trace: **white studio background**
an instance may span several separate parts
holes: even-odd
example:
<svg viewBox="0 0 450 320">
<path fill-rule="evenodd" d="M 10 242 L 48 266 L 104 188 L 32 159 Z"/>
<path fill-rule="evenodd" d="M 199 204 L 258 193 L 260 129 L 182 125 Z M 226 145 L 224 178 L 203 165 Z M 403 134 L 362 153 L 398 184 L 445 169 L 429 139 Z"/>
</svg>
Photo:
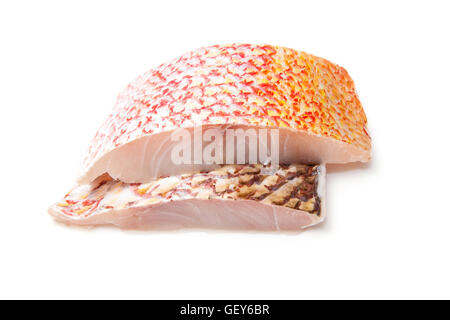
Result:
<svg viewBox="0 0 450 320">
<path fill-rule="evenodd" d="M 449 184 L 450 62 L 450 3 L 445 1 L 133 1 L 1 1 L 0 7 L 0 130 L 3 144 L 1 149 L 0 298 L 106 298 L 199 299 L 432 298 L 450 298 L 450 233 Z M 125 232 L 110 227 L 87 230 L 67 227 L 54 222 L 45 210 L 71 188 L 90 139 L 111 108 L 118 92 L 139 74 L 187 51 L 201 46 L 235 42 L 281 45 L 313 53 L 344 66 L 353 78 L 367 115 L 373 142 L 373 161 L 368 165 L 330 166 L 328 178 L 327 219 L 323 224 L 300 234 L 237 233 L 199 231 L 167 232 Z"/>
</svg>

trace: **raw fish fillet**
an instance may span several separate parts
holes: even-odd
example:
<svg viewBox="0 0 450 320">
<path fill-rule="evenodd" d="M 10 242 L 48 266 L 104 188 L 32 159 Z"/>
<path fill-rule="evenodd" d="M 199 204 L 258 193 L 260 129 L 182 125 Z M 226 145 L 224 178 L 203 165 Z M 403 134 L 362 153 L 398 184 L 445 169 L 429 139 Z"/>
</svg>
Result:
<svg viewBox="0 0 450 320">
<path fill-rule="evenodd" d="M 147 72 L 128 85 L 118 97 L 116 104 L 92 141 L 75 188 L 48 210 L 56 220 L 69 224 L 91 226 L 112 224 L 124 229 L 160 229 L 201 228 L 243 230 L 299 230 L 318 223 L 325 217 L 325 167 L 327 163 L 367 162 L 371 156 L 371 139 L 368 133 L 366 116 L 356 93 L 354 83 L 344 68 L 326 60 L 301 51 L 269 45 L 232 44 L 206 47 L 188 53 Z M 278 130 L 279 144 L 276 164 L 272 154 L 254 163 L 247 161 L 230 164 L 198 162 L 175 164 L 171 156 L 176 143 L 172 138 L 173 132 L 182 129 L 193 135 L 200 128 L 204 130 L 213 129 L 223 137 L 229 129 Z M 224 160 L 231 150 L 224 148 Z M 203 155 L 205 144 L 199 148 Z M 258 143 L 263 139 L 258 135 Z"/>
<path fill-rule="evenodd" d="M 319 223 L 324 217 L 324 183 L 325 167 L 316 165 L 295 165 L 276 167 L 257 165 L 227 165 L 213 171 L 193 173 L 157 179 L 148 183 L 135 183 L 131 184 L 112 179 L 109 175 L 105 174 L 89 184 L 79 186 L 67 194 L 61 201 L 50 208 L 50 212 L 58 221 L 80 225 L 96 225 L 111 224 L 126 229 L 160 229 L 201 228 L 239 230 L 297 230 Z"/>
<path fill-rule="evenodd" d="M 210 170 L 214 167 L 203 164 L 183 165 L 173 165 L 170 152 L 175 142 L 171 141 L 170 134 L 181 127 L 192 131 L 194 127 L 214 128 L 223 131 L 228 128 L 275 128 L 280 130 L 280 163 L 343 163 L 357 161 L 369 161 L 371 145 L 366 126 L 367 121 L 352 80 L 345 69 L 326 60 L 303 52 L 275 46 L 239 45 L 227 45 L 202 48 L 188 53 L 140 76 L 119 95 L 116 105 L 92 141 L 79 179 L 79 183 L 88 183 L 105 173 L 123 182 L 145 182 L 159 177 L 191 171 Z"/>
</svg>

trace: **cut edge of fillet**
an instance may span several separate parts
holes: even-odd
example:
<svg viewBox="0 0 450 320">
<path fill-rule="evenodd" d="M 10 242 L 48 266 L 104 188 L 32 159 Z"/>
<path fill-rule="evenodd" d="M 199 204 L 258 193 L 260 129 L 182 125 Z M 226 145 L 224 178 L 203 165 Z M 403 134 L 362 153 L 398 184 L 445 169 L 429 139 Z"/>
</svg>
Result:
<svg viewBox="0 0 450 320">
<path fill-rule="evenodd" d="M 172 148 L 177 142 L 172 142 L 171 135 L 173 131 L 169 131 L 142 137 L 112 150 L 101 157 L 89 167 L 83 170 L 77 181 L 80 185 L 89 183 L 105 173 L 118 180 L 129 183 L 140 183 L 147 182 L 162 176 L 167 176 L 205 170 L 211 170 L 220 166 L 215 164 L 172 164 L 171 159 Z M 362 149 L 350 144 L 327 137 L 301 132 L 282 127 L 279 131 L 279 164 L 304 163 L 328 163 L 341 164 L 351 162 L 368 162 L 371 157 L 371 151 Z M 241 129 L 245 130 L 252 129 L 278 129 L 276 128 L 265 128 L 254 126 L 231 126 L 220 125 L 216 126 L 204 126 L 205 130 L 212 127 L 224 131 L 230 129 Z M 272 159 L 260 159 L 259 163 L 270 163 Z M 194 128 L 188 128 L 189 133 L 193 136 Z M 226 149 L 223 156 L 226 157 Z M 203 148 L 207 145 L 203 143 Z"/>
</svg>

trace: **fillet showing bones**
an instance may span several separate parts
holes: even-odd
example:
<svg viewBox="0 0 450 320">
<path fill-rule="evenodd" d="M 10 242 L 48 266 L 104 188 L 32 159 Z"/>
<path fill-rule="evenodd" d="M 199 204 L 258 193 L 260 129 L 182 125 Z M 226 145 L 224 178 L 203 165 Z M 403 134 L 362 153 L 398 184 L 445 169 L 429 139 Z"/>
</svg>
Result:
<svg viewBox="0 0 450 320">
<path fill-rule="evenodd" d="M 145 229 L 203 228 L 261 230 L 297 230 L 320 222 L 324 217 L 325 163 L 367 162 L 370 158 L 371 140 L 367 130 L 367 120 L 351 78 L 343 68 L 321 58 L 302 52 L 282 47 L 236 44 L 203 48 L 187 53 L 144 74 L 131 83 L 118 97 L 116 105 L 92 141 L 76 187 L 48 211 L 58 220 L 69 224 L 86 225 L 114 224 L 122 228 Z M 198 128 L 215 130 L 217 136 L 225 136 L 229 130 L 277 130 L 278 147 L 274 155 L 270 142 L 264 141 L 272 153 L 260 157 L 257 163 L 251 163 L 247 157 L 241 164 L 210 163 L 193 161 L 174 164 L 173 151 L 178 142 L 173 139 L 173 134 L 181 129 L 193 136 Z M 223 159 L 230 155 L 230 150 L 223 147 Z M 244 140 L 249 154 L 256 150 Z M 191 152 L 205 152 L 205 144 Z M 256 139 L 259 144 L 262 138 L 259 134 Z M 237 151 L 236 146 L 232 151 L 234 156 Z M 275 156 L 281 167 L 274 162 Z"/>
</svg>

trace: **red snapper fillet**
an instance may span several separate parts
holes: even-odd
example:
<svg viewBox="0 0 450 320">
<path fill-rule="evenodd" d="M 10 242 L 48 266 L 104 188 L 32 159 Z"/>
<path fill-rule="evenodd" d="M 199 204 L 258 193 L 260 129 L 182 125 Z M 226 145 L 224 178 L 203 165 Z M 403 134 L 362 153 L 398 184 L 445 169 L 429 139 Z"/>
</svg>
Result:
<svg viewBox="0 0 450 320">
<path fill-rule="evenodd" d="M 318 223 L 325 217 L 325 163 L 367 162 L 371 157 L 371 139 L 367 130 L 367 120 L 351 78 L 343 68 L 326 60 L 303 52 L 281 47 L 238 44 L 202 48 L 188 53 L 140 76 L 120 94 L 112 111 L 92 141 L 76 187 L 59 202 L 49 208 L 49 212 L 56 220 L 75 225 L 101 225 L 110 224 L 129 229 L 162 229 L 201 228 L 255 230 L 298 230 Z M 176 142 L 171 138 L 174 131 L 183 129 L 193 136 L 198 128 L 216 130 L 219 136 L 225 136 L 228 130 L 276 130 L 279 144 L 276 156 L 279 167 L 274 161 L 274 154 L 269 154 L 252 164 L 247 157 L 243 163 L 217 163 L 195 162 L 174 164 L 172 157 Z M 204 153 L 207 144 L 202 144 L 197 152 Z M 223 148 L 224 160 L 231 150 Z M 253 147 L 244 140 L 250 154 Z M 256 139 L 260 143 L 262 138 L 258 135 Z"/>
<path fill-rule="evenodd" d="M 148 183 L 126 183 L 113 179 L 106 174 L 96 179 L 93 183 L 78 186 L 66 195 L 62 201 L 50 209 L 50 213 L 59 221 L 80 225 L 93 225 L 110 224 L 129 229 L 161 229 L 200 228 L 242 230 L 295 230 L 320 222 L 325 216 L 323 201 L 324 197 L 324 167 L 316 165 L 295 165 L 275 167 L 260 165 L 227 165 L 213 171 L 184 174 L 157 179 Z"/>
</svg>

